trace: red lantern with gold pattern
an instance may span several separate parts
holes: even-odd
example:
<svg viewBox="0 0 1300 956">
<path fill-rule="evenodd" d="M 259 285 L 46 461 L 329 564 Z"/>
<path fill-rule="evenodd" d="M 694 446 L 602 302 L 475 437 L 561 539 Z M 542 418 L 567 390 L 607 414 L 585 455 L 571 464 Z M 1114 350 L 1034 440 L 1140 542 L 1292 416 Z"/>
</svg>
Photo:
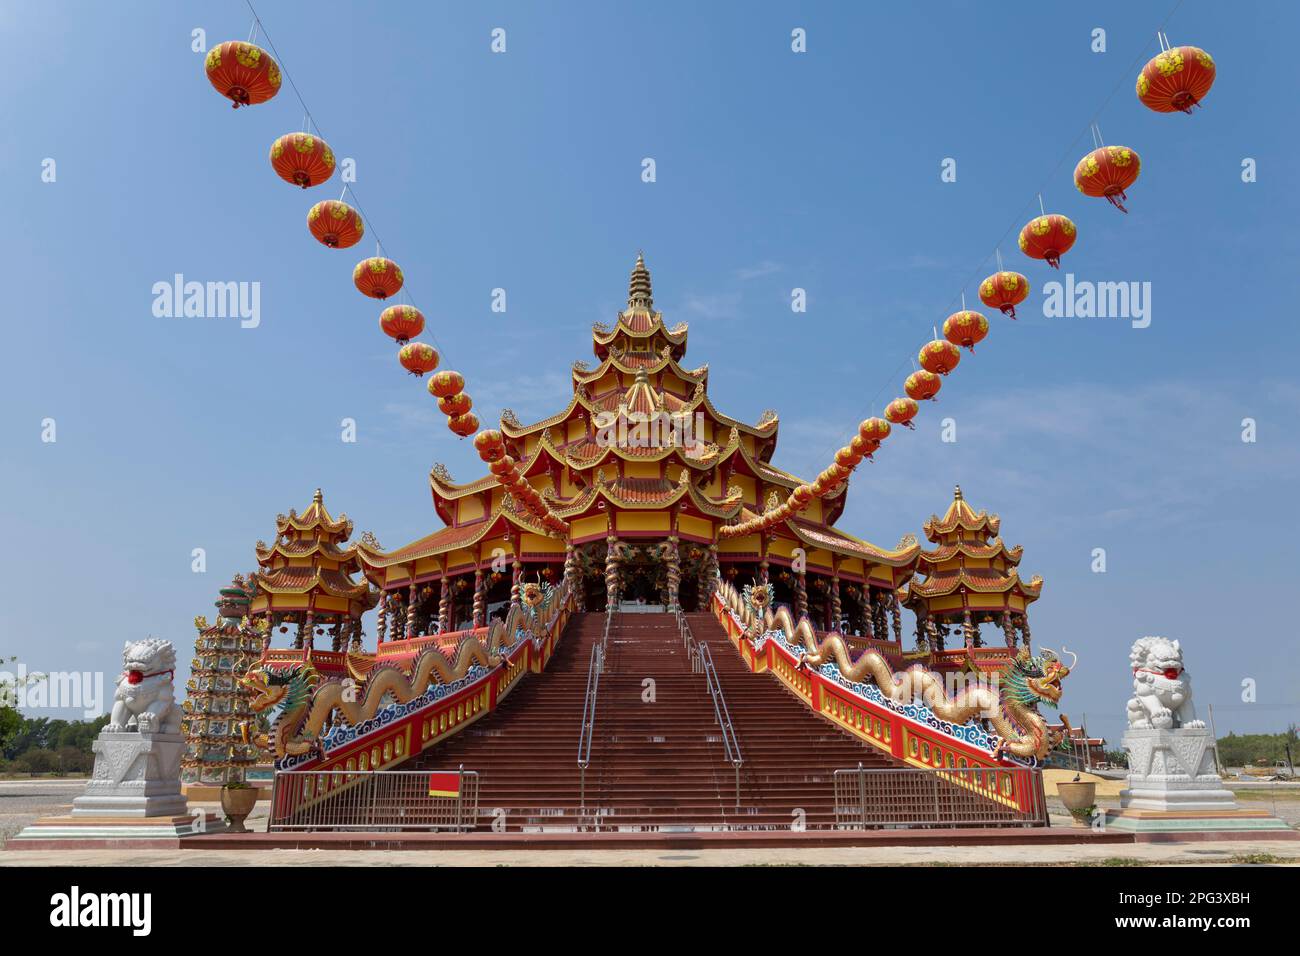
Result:
<svg viewBox="0 0 1300 956">
<path fill-rule="evenodd" d="M 210 83 L 220 93 L 232 101 L 232 108 L 257 104 L 270 100 L 279 92 L 282 81 L 280 68 L 273 58 L 262 49 L 250 43 L 235 41 L 226 41 L 211 49 L 205 59 L 205 70 Z"/>
<path fill-rule="evenodd" d="M 446 396 L 438 399 L 438 406 L 440 411 L 449 417 L 462 416 L 471 409 L 473 405 L 471 397 L 464 391 L 452 395 Z"/>
<path fill-rule="evenodd" d="M 884 417 L 891 423 L 904 426 L 910 429 L 915 428 L 911 420 L 919 413 L 919 406 L 913 399 L 900 397 L 891 401 L 885 410 Z"/>
<path fill-rule="evenodd" d="M 504 439 L 500 431 L 495 429 L 481 431 L 476 437 L 473 444 L 482 459 L 489 462 L 497 460 L 504 455 Z"/>
<path fill-rule="evenodd" d="M 868 460 L 873 460 L 873 454 L 880 448 L 880 442 L 879 440 L 865 438 L 860 434 L 853 437 L 849 445 L 857 455 Z"/>
<path fill-rule="evenodd" d="M 918 355 L 918 363 L 927 371 L 942 375 L 947 375 L 957 366 L 960 360 L 960 351 L 952 342 L 936 339 L 923 346 Z"/>
<path fill-rule="evenodd" d="M 348 248 L 360 241 L 364 234 L 364 223 L 359 213 L 347 204 L 336 200 L 326 200 L 312 206 L 307 217 L 307 223 L 313 236 L 329 248 Z"/>
<path fill-rule="evenodd" d="M 433 370 L 438 366 L 440 359 L 437 351 L 431 346 L 422 342 L 411 342 L 401 348 L 399 352 L 399 362 L 410 373 L 417 376 L 421 376 Z"/>
<path fill-rule="evenodd" d="M 989 327 L 988 319 L 982 314 L 971 310 L 963 310 L 953 314 L 946 319 L 943 328 L 944 337 L 949 343 L 967 348 L 974 352 L 974 346 L 988 335 Z"/>
<path fill-rule="evenodd" d="M 1091 197 L 1105 198 L 1122 212 L 1127 212 L 1121 201 L 1127 199 L 1125 191 L 1138 179 L 1141 164 L 1139 155 L 1127 146 L 1106 146 L 1095 150 L 1083 157 L 1077 165 L 1074 175 L 1075 183 L 1080 192 Z"/>
<path fill-rule="evenodd" d="M 465 388 L 465 381 L 461 373 L 451 370 L 444 370 L 433 375 L 430 379 L 427 387 L 430 394 L 437 398 L 441 398 L 459 393 Z"/>
<path fill-rule="evenodd" d="M 463 438 L 477 431 L 480 423 L 476 415 L 470 412 L 457 416 L 449 416 L 447 421 L 448 427 L 453 433 Z"/>
<path fill-rule="evenodd" d="M 997 308 L 1015 320 L 1015 307 L 1026 299 L 1030 291 L 1030 287 L 1027 278 L 1020 273 L 1009 271 L 1000 271 L 984 279 L 979 288 L 980 299 L 986 306 Z"/>
<path fill-rule="evenodd" d="M 1060 257 L 1071 248 L 1077 238 L 1077 230 L 1072 221 L 1063 215 L 1055 214 L 1037 216 L 1024 226 L 1019 235 L 1019 247 L 1028 257 L 1044 260 L 1052 267 L 1059 268 Z"/>
<path fill-rule="evenodd" d="M 1213 85 L 1216 75 L 1216 68 L 1212 57 L 1202 49 L 1192 46 L 1184 46 L 1163 51 L 1147 63 L 1139 75 L 1136 85 L 1137 96 L 1143 104 L 1154 111 L 1166 113 L 1178 111 L 1189 113 L 1198 105 Z"/>
<path fill-rule="evenodd" d="M 850 446 L 845 446 L 838 450 L 835 456 L 835 463 L 840 467 L 851 470 L 857 466 L 863 458 L 863 454 Z"/>
<path fill-rule="evenodd" d="M 505 478 L 516 475 L 516 462 L 508 455 L 489 464 L 489 471 L 495 476 L 502 480 L 503 485 L 508 483 Z"/>
<path fill-rule="evenodd" d="M 373 257 L 360 261 L 355 268 L 353 276 L 355 287 L 366 296 L 382 300 L 396 294 L 402 287 L 404 279 L 401 269 L 392 260 L 382 257 Z"/>
<path fill-rule="evenodd" d="M 276 173 L 285 181 L 305 189 L 323 183 L 332 176 L 335 166 L 334 154 L 326 142 L 320 137 L 305 133 L 292 133 L 281 136 L 273 142 L 270 152 L 270 162 Z"/>
<path fill-rule="evenodd" d="M 406 305 L 397 305 L 386 308 L 380 315 L 380 329 L 400 344 L 404 344 L 424 329 L 425 321 L 421 312 L 412 306 Z"/>
<path fill-rule="evenodd" d="M 932 400 L 939 391 L 942 385 L 940 375 L 924 370 L 920 370 L 911 374 L 905 382 L 905 393 L 915 401 Z"/>
<path fill-rule="evenodd" d="M 872 417 L 861 422 L 858 431 L 859 436 L 866 440 L 880 442 L 887 438 L 891 431 L 891 425 L 882 418 Z"/>
<path fill-rule="evenodd" d="M 813 497 L 811 486 L 805 483 L 797 486 L 792 491 L 790 496 L 796 504 L 801 506 L 807 504 Z"/>
</svg>

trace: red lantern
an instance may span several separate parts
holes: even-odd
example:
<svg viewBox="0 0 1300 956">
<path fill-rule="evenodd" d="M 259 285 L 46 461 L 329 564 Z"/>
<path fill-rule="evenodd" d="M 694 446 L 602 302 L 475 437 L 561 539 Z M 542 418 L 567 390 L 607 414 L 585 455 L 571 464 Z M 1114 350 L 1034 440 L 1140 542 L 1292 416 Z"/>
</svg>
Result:
<svg viewBox="0 0 1300 956">
<path fill-rule="evenodd" d="M 1000 271 L 984 279 L 980 286 L 979 293 L 982 302 L 987 306 L 997 308 L 1015 320 L 1015 307 L 1027 298 L 1030 288 L 1027 278 L 1018 272 Z"/>
<path fill-rule="evenodd" d="M 450 417 L 462 416 L 472 408 L 472 400 L 468 393 L 462 391 L 456 394 L 439 398 L 438 403 L 439 410 L 444 414 Z"/>
<path fill-rule="evenodd" d="M 792 491 L 790 496 L 794 503 L 801 506 L 806 504 L 813 498 L 812 488 L 807 484 L 800 484 Z"/>
<path fill-rule="evenodd" d="M 387 308 L 381 313 L 380 320 L 381 330 L 400 344 L 404 344 L 424 329 L 425 321 L 421 312 L 412 306 L 406 305 L 396 305 Z"/>
<path fill-rule="evenodd" d="M 967 348 L 974 352 L 974 346 L 985 338 L 989 330 L 989 324 L 986 316 L 974 311 L 964 310 L 955 313 L 946 319 L 943 328 L 944 337 L 952 344 Z"/>
<path fill-rule="evenodd" d="M 1128 212 L 1120 201 L 1127 199 L 1125 191 L 1138 179 L 1140 168 L 1140 157 L 1133 149 L 1123 146 L 1107 146 L 1093 151 L 1080 160 L 1074 174 L 1075 183 L 1080 192 L 1091 197 L 1103 197 L 1123 212 Z"/>
<path fill-rule="evenodd" d="M 846 446 L 838 450 L 835 456 L 835 462 L 837 466 L 850 470 L 856 467 L 862 461 L 863 455 L 852 447 Z"/>
<path fill-rule="evenodd" d="M 1028 257 L 1045 260 L 1051 267 L 1058 268 L 1060 257 L 1070 249 L 1074 243 L 1077 235 L 1076 226 L 1066 217 L 1057 213 L 1034 218 L 1022 229 L 1019 238 L 1019 247 Z"/>
<path fill-rule="evenodd" d="M 210 50 L 205 60 L 206 74 L 211 84 L 222 95 L 232 100 L 232 108 L 257 104 L 271 99 L 278 93 L 282 82 L 280 69 L 274 59 L 262 49 L 250 43 L 226 41 Z"/>
<path fill-rule="evenodd" d="M 929 371 L 923 370 L 912 373 L 905 382 L 905 391 L 908 396 L 917 401 L 932 399 L 939 391 L 942 384 L 940 376 Z"/>
<path fill-rule="evenodd" d="M 506 456 L 498 460 L 494 461 L 489 464 L 489 471 L 495 476 L 502 480 L 503 485 L 507 483 L 506 478 L 515 474 L 516 464 L 513 458 Z"/>
<path fill-rule="evenodd" d="M 322 138 L 305 133 L 291 133 L 280 137 L 274 141 L 270 151 L 271 164 L 276 173 L 285 181 L 305 189 L 319 184 L 329 179 L 335 169 L 335 159 L 332 150 Z"/>
<path fill-rule="evenodd" d="M 479 427 L 479 420 L 472 412 L 457 416 L 449 416 L 447 422 L 449 429 L 455 434 L 463 438 L 477 431 Z"/>
<path fill-rule="evenodd" d="M 412 342 L 402 347 L 399 352 L 399 361 L 403 367 L 415 376 L 422 376 L 436 368 L 440 360 L 438 353 L 432 346 L 422 342 Z"/>
<path fill-rule="evenodd" d="M 504 439 L 499 430 L 491 429 L 480 432 L 474 439 L 474 447 L 484 461 L 495 461 L 504 455 Z"/>
<path fill-rule="evenodd" d="M 960 360 L 960 350 L 950 341 L 936 339 L 923 346 L 918 355 L 918 361 L 925 370 L 942 375 L 946 375 L 957 366 Z"/>
<path fill-rule="evenodd" d="M 1146 64 L 1137 79 L 1136 92 L 1141 102 L 1152 110 L 1165 113 L 1179 111 L 1190 113 L 1208 93 L 1215 79 L 1216 69 L 1212 57 L 1203 50 L 1192 46 L 1184 46 L 1163 51 Z"/>
<path fill-rule="evenodd" d="M 915 427 L 911 421 L 919 412 L 919 406 L 913 399 L 900 397 L 890 402 L 885 411 L 885 418 L 894 424 L 903 425 L 911 429 Z"/>
<path fill-rule="evenodd" d="M 854 436 L 850 443 L 850 448 L 861 458 L 872 460 L 873 453 L 879 449 L 880 443 L 878 440 L 865 438 L 861 434 Z"/>
<path fill-rule="evenodd" d="M 892 429 L 888 422 L 880 418 L 873 417 L 861 422 L 858 431 L 859 436 L 868 441 L 874 441 L 878 443 L 888 437 Z"/>
<path fill-rule="evenodd" d="M 307 223 L 312 234 L 318 241 L 331 248 L 347 248 L 356 244 L 364 236 L 364 224 L 360 215 L 347 204 L 336 200 L 326 200 L 312 206 L 307 217 Z"/>
<path fill-rule="evenodd" d="M 458 372 L 450 370 L 444 370 L 432 376 L 427 386 L 430 394 L 437 398 L 441 398 L 459 393 L 464 390 L 465 384 L 463 376 Z"/>
<path fill-rule="evenodd" d="M 373 257 L 361 261 L 355 266 L 353 277 L 356 288 L 365 295 L 378 299 L 385 299 L 397 293 L 402 287 L 404 279 L 401 269 L 391 260 L 381 257 Z"/>
</svg>

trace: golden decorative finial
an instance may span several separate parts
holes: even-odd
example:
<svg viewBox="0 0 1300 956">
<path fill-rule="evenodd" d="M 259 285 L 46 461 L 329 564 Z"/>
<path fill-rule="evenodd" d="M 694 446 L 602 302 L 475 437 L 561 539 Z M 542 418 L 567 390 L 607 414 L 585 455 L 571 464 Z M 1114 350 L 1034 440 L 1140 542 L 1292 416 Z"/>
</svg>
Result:
<svg viewBox="0 0 1300 956">
<path fill-rule="evenodd" d="M 628 305 L 629 309 L 639 308 L 649 310 L 653 305 L 651 279 L 642 254 L 638 252 L 637 259 L 630 277 Z"/>
<path fill-rule="evenodd" d="M 960 485 L 956 485 L 954 492 L 954 500 L 963 500 L 963 494 Z"/>
<path fill-rule="evenodd" d="M 323 494 L 322 489 L 318 487 L 315 491 L 313 498 L 313 502 L 318 505 L 323 504 Z"/>
</svg>

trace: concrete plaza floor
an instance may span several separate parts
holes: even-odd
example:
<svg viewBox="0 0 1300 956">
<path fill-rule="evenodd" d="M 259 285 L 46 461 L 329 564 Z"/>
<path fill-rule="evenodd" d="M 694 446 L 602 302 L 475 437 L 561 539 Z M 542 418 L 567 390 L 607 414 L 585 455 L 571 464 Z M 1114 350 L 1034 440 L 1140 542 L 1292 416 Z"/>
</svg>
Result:
<svg viewBox="0 0 1300 956">
<path fill-rule="evenodd" d="M 94 849 L 57 851 L 10 849 L 0 851 L 0 867 L 61 865 L 86 866 L 449 866 L 970 866 L 1027 865 L 1051 866 L 1246 865 L 1257 864 L 1300 866 L 1300 842 L 1251 839 L 1168 844 L 987 846 L 915 846 L 658 849 L 592 849 L 352 850 Z M 67 780 L 0 780 L 0 839 L 8 838 L 39 817 L 67 813 L 73 798 L 82 792 L 85 781 Z M 1294 826 L 1300 818 L 1300 794 L 1268 795 L 1266 804 Z M 261 802 L 249 821 L 250 829 L 265 829 L 266 804 Z M 1054 807 L 1053 823 L 1068 823 L 1059 807 Z M 1242 800 L 1248 806 L 1260 806 L 1263 794 Z"/>
</svg>

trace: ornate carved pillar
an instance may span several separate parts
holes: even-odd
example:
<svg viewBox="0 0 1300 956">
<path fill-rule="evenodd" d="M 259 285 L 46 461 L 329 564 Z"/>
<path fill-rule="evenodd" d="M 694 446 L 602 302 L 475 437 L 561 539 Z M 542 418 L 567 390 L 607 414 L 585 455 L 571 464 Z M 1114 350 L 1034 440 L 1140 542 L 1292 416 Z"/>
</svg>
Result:
<svg viewBox="0 0 1300 956">
<path fill-rule="evenodd" d="M 377 618 L 376 622 L 377 638 L 377 643 L 382 643 L 386 640 L 387 626 L 387 609 L 388 595 L 381 591 L 380 594 L 380 599 L 377 605 Z"/>
<path fill-rule="evenodd" d="M 1003 610 L 1001 617 L 1001 625 L 1004 635 L 1007 648 L 1014 651 L 1016 645 L 1016 639 L 1015 628 L 1010 611 Z"/>
<path fill-rule="evenodd" d="M 922 607 L 917 610 L 916 617 L 915 642 L 916 650 L 921 651 L 929 650 L 930 645 L 928 620 Z"/>
<path fill-rule="evenodd" d="M 331 645 L 332 652 L 338 653 L 342 651 L 345 638 L 343 631 L 343 621 L 337 620 L 330 625 Z"/>
<path fill-rule="evenodd" d="M 300 618 L 296 623 L 295 635 L 292 644 L 293 649 L 300 650 L 304 648 L 304 635 L 303 622 Z"/>
<path fill-rule="evenodd" d="M 485 627 L 486 622 L 485 616 L 486 578 L 481 568 L 476 568 L 474 576 L 474 588 L 472 618 L 472 627 L 477 628 Z"/>
<path fill-rule="evenodd" d="M 667 544 L 665 556 L 668 597 L 668 610 L 673 611 L 678 608 L 681 576 L 679 547 L 678 540 L 674 534 L 667 539 Z"/>
<path fill-rule="evenodd" d="M 309 608 L 305 616 L 304 623 L 300 631 L 302 638 L 304 650 L 314 650 L 315 622 L 314 611 Z"/>
<path fill-rule="evenodd" d="M 806 577 L 806 571 L 801 568 L 795 575 L 795 615 L 796 621 L 806 616 L 808 612 Z M 766 581 L 766 569 L 763 573 L 763 580 Z"/>
<path fill-rule="evenodd" d="M 830 603 L 832 623 L 832 628 L 837 632 L 843 630 L 842 621 L 843 616 L 840 589 L 840 578 L 836 575 L 830 579 Z"/>
<path fill-rule="evenodd" d="M 716 589 L 719 566 L 718 557 L 718 548 L 716 544 L 710 544 L 705 558 L 701 566 L 699 589 L 700 599 L 700 610 L 708 610 L 713 593 Z"/>
<path fill-rule="evenodd" d="M 360 617 L 349 618 L 349 648 L 360 652 L 363 648 L 363 636 L 362 621 Z"/>
<path fill-rule="evenodd" d="M 896 591 L 891 590 L 889 595 L 890 603 L 890 611 L 892 618 L 892 625 L 893 641 L 901 647 L 902 625 L 901 608 Z"/>
<path fill-rule="evenodd" d="M 440 632 L 445 633 L 451 631 L 452 589 L 452 580 L 444 571 L 439 590 L 438 623 Z"/>
<path fill-rule="evenodd" d="M 618 602 L 621 583 L 619 564 L 621 546 L 617 536 L 611 533 L 606 537 L 607 551 L 605 570 L 605 574 L 607 601 L 607 609 L 614 608 Z"/>
<path fill-rule="evenodd" d="M 972 617 L 969 608 L 964 610 L 962 628 L 963 628 L 964 644 L 967 649 L 973 649 L 976 645 L 976 639 L 977 631 L 975 626 L 972 621 Z"/>
<path fill-rule="evenodd" d="M 1020 630 L 1022 643 L 1026 651 L 1032 653 L 1030 628 L 1028 622 L 1027 615 L 1020 615 Z"/>
<path fill-rule="evenodd" d="M 406 621 L 405 634 L 408 639 L 415 637 L 416 629 L 416 607 L 417 597 L 415 584 L 413 583 L 409 586 L 408 593 L 408 597 Z"/>
</svg>

